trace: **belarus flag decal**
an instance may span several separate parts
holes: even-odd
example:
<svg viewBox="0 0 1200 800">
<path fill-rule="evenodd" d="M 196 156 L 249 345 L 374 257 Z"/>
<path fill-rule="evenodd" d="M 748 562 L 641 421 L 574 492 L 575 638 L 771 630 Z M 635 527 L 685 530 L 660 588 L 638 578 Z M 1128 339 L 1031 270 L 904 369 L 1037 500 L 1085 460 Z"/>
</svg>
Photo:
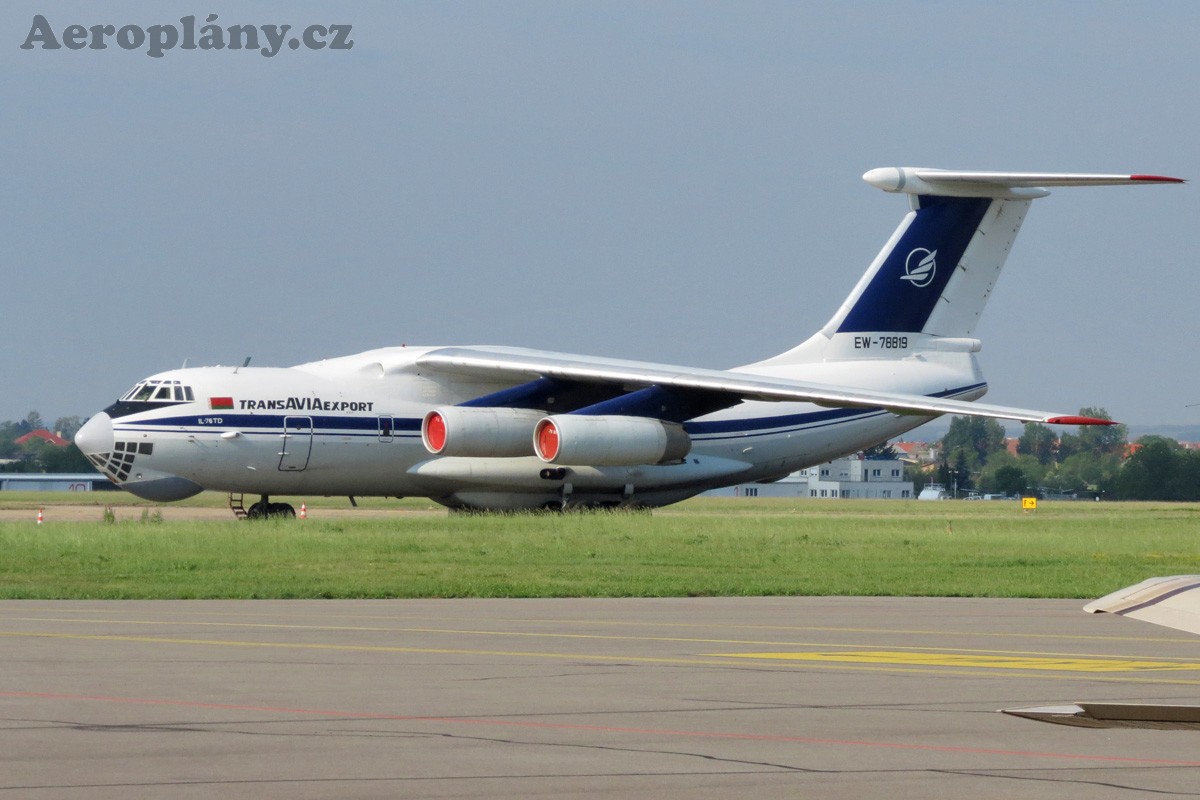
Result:
<svg viewBox="0 0 1200 800">
<path fill-rule="evenodd" d="M 213 410 L 234 409 L 233 397 L 210 397 L 210 409 Z"/>
</svg>

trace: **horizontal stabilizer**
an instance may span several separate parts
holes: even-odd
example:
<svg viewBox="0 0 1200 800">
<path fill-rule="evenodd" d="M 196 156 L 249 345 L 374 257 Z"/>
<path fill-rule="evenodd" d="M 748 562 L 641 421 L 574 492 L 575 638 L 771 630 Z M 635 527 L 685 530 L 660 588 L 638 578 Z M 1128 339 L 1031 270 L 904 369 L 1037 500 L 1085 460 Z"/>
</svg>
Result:
<svg viewBox="0 0 1200 800">
<path fill-rule="evenodd" d="M 863 175 L 864 181 L 885 191 L 899 193 L 960 197 L 985 197 L 1015 199 L 1032 199 L 1049 194 L 1045 187 L 1056 187 L 1185 183 L 1182 179 L 1164 176 L 1141 174 L 1034 173 L 1024 172 L 959 171 L 912 167 L 896 168 L 874 168 Z"/>
</svg>

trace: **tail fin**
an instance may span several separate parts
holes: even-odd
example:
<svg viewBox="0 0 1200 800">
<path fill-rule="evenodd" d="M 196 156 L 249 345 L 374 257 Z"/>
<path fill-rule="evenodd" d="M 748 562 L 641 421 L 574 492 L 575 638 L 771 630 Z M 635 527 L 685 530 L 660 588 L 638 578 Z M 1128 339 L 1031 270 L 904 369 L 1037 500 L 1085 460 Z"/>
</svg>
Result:
<svg viewBox="0 0 1200 800">
<path fill-rule="evenodd" d="M 863 180 L 886 191 L 909 194 L 911 209 L 841 307 L 814 338 L 766 363 L 793 363 L 817 357 L 830 358 L 889 355 L 870 345 L 884 336 L 889 343 L 902 337 L 906 345 L 890 355 L 903 356 L 909 348 L 929 345 L 928 337 L 957 340 L 953 349 L 976 349 L 970 339 L 1017 235 L 1032 200 L 1048 195 L 1047 186 L 1123 185 L 1147 183 L 1182 183 L 1179 179 L 1145 175 L 1096 175 L 1043 173 L 958 172 L 920 168 L 884 168 L 868 171 Z"/>
</svg>

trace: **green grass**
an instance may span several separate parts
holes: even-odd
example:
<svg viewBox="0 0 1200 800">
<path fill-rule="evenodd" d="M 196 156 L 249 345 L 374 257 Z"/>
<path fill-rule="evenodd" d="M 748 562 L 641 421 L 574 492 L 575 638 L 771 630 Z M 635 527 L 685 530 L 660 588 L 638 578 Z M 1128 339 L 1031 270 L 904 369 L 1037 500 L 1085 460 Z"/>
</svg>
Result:
<svg viewBox="0 0 1200 800">
<path fill-rule="evenodd" d="M 347 506 L 345 499 L 309 502 L 315 516 L 306 521 L 156 521 L 152 510 L 142 520 L 127 512 L 115 525 L 102 522 L 102 505 L 113 500 L 138 505 L 125 495 L 96 495 L 96 521 L 53 521 L 53 502 L 62 496 L 5 494 L 0 509 L 47 506 L 49 522 L 39 527 L 30 520 L 0 522 L 0 598 L 308 598 L 767 595 L 890 595 L 905 596 L 1094 597 L 1153 575 L 1200 572 L 1200 504 L 1043 503 L 1035 512 L 1024 512 L 1013 502 L 830 501 L 698 499 L 652 513 L 588 513 L 498 516 L 401 513 L 320 519 L 321 508 Z M 369 508 L 428 509 L 427 501 L 371 501 Z M 223 506 L 224 497 L 208 495 L 191 502 L 197 505 Z"/>
</svg>

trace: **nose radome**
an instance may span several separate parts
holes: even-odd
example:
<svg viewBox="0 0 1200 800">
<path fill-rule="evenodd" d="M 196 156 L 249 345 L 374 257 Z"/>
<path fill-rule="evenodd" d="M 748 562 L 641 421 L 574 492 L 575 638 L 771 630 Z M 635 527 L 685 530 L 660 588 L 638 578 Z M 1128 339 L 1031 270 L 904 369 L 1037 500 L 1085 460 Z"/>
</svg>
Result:
<svg viewBox="0 0 1200 800">
<path fill-rule="evenodd" d="M 86 455 L 90 456 L 110 453 L 113 449 L 114 435 L 111 417 L 107 413 L 101 412 L 91 417 L 76 433 L 74 441 L 78 448 Z"/>
</svg>

